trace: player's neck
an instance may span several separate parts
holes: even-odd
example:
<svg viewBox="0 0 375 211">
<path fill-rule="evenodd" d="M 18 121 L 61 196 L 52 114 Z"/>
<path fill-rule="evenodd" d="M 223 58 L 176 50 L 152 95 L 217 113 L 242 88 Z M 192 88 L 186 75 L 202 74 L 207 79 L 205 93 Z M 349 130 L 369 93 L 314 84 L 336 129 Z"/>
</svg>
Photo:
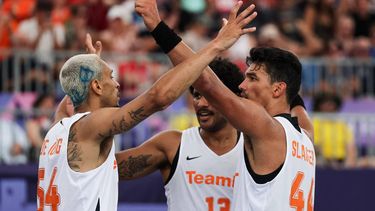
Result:
<svg viewBox="0 0 375 211">
<path fill-rule="evenodd" d="M 200 134 L 203 140 L 208 147 L 217 154 L 219 155 L 224 154 L 232 149 L 233 149 L 237 142 L 238 137 L 238 133 L 237 130 L 230 125 L 228 123 L 228 125 L 221 129 L 221 130 L 214 132 L 205 131 L 201 129 Z"/>
<path fill-rule="evenodd" d="M 82 113 L 90 111 L 92 112 L 101 108 L 103 107 L 100 105 L 100 101 L 97 99 L 89 98 L 91 99 L 88 99 L 79 106 L 78 107 L 74 109 L 75 113 Z"/>
<path fill-rule="evenodd" d="M 275 100 L 273 101 L 272 101 L 265 107 L 266 111 L 271 115 L 269 116 L 273 116 L 284 113 L 290 113 L 290 106 L 286 101 L 282 100 Z"/>
<path fill-rule="evenodd" d="M 100 105 L 97 103 L 83 102 L 85 103 L 81 103 L 83 104 L 75 108 L 75 113 L 82 113 L 90 111 L 91 112 L 96 110 L 100 108 Z"/>
</svg>

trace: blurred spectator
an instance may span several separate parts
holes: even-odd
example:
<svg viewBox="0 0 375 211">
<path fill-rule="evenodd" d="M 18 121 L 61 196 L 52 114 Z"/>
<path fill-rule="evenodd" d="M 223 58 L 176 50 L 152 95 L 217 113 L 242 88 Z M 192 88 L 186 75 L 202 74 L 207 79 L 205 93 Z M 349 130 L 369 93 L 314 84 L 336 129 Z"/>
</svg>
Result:
<svg viewBox="0 0 375 211">
<path fill-rule="evenodd" d="M 11 91 L 13 83 L 12 84 L 13 74 L 13 64 L 11 54 L 12 43 L 12 39 L 14 32 L 16 29 L 16 23 L 11 19 L 10 15 L 2 11 L 0 11 L 0 74 L 0 90 L 5 91 Z"/>
<path fill-rule="evenodd" d="M 9 165 L 14 164 L 25 164 L 27 161 L 27 154 L 29 145 L 28 144 L 25 132 L 19 125 L 9 120 L 0 119 L 0 161 L 4 163 Z"/>
<path fill-rule="evenodd" d="M 356 165 L 356 148 L 352 129 L 342 120 L 331 118 L 325 114 L 337 114 L 341 107 L 342 102 L 340 97 L 334 94 L 326 93 L 320 93 L 313 97 L 313 112 L 320 112 L 326 116 L 318 116 L 313 118 L 314 136 L 317 156 L 322 159 L 319 163 L 321 166 L 334 168 L 353 167 Z"/>
<path fill-rule="evenodd" d="M 55 107 L 55 103 L 54 96 L 47 94 L 42 94 L 34 101 L 33 106 L 33 115 L 27 120 L 26 125 L 26 131 L 28 139 L 30 145 L 29 156 L 29 161 L 33 162 L 37 162 L 39 157 L 39 153 L 45 136 L 51 126 L 53 113 Z"/>
<path fill-rule="evenodd" d="M 17 28 L 17 24 L 15 22 L 12 18 L 11 15 L 6 13 L 2 11 L 0 11 L 0 51 L 1 49 L 0 57 L 0 61 L 7 59 L 10 54 L 11 53 L 7 51 L 10 51 L 12 46 L 12 39 L 13 35 Z"/>
<path fill-rule="evenodd" d="M 333 39 L 334 32 L 336 21 L 336 14 L 335 12 L 336 8 L 334 0 L 318 0 L 316 1 L 310 1 L 307 5 L 305 10 L 304 19 L 304 23 L 309 30 L 313 33 L 318 36 L 320 41 L 325 43 L 321 43 L 327 48 L 329 41 Z"/>
<path fill-rule="evenodd" d="M 354 33 L 356 37 L 363 36 L 368 37 L 370 34 L 370 28 L 373 23 L 375 23 L 375 17 L 374 10 L 370 8 L 370 4 L 371 0 L 342 0 L 340 1 L 341 5 L 341 10 L 342 8 L 343 12 L 349 15 L 353 18 L 355 25 Z"/>
<path fill-rule="evenodd" d="M 135 42 L 137 37 L 138 29 L 133 22 L 133 18 L 132 14 L 134 10 L 134 1 L 126 1 L 120 5 L 116 5 L 112 6 L 108 12 L 107 17 L 108 23 L 109 21 L 109 26 L 107 30 L 102 31 L 100 35 L 100 39 L 103 44 L 103 48 L 109 51 L 124 54 L 128 53 L 133 50 L 135 50 Z"/>
<path fill-rule="evenodd" d="M 132 99 L 139 95 L 141 91 L 141 88 L 146 88 L 141 86 L 143 85 L 143 84 L 148 82 L 147 73 L 147 65 L 149 65 L 149 63 L 144 61 L 129 60 L 123 62 L 119 64 L 119 80 L 121 92 L 121 96 L 128 100 Z"/>
<path fill-rule="evenodd" d="M 279 29 L 276 25 L 272 23 L 270 23 L 263 25 L 259 30 L 258 40 L 258 44 L 261 46 L 277 47 L 278 46 L 281 48 L 285 48 L 286 42 L 283 38 L 283 37 Z"/>
<path fill-rule="evenodd" d="M 182 33 L 182 38 L 187 44 L 189 46 L 195 51 L 197 51 L 204 46 L 210 41 L 208 37 L 208 20 L 203 17 L 205 16 L 195 16 L 185 27 L 186 31 Z"/>
<path fill-rule="evenodd" d="M 370 59 L 370 52 L 371 44 L 369 38 L 367 37 L 361 36 L 363 37 L 359 37 L 354 40 L 353 47 L 351 55 L 352 57 L 365 60 L 368 59 Z"/>
<path fill-rule="evenodd" d="M 52 25 L 51 21 L 50 12 L 53 6 L 47 1 L 38 1 L 35 12 L 34 16 L 31 18 L 21 22 L 16 35 L 17 45 L 20 47 L 26 47 L 36 52 L 37 58 L 36 60 L 38 64 L 46 67 L 47 69 L 52 67 L 54 61 L 53 55 L 53 51 L 62 48 L 64 44 L 65 39 L 65 35 L 64 28 L 61 24 Z"/>
<path fill-rule="evenodd" d="M 37 0 L 4 0 L 2 4 L 1 5 L 1 9 L 5 14 L 12 15 L 12 16 L 16 21 L 18 23 L 23 20 L 31 17 L 32 14 L 34 10 Z"/>
<path fill-rule="evenodd" d="M 53 25 L 59 25 L 59 24 L 63 25 L 70 19 L 71 15 L 70 7 L 67 4 L 67 0 L 54 0 L 53 3 L 53 8 L 51 14 L 51 20 Z"/>
<path fill-rule="evenodd" d="M 86 13 L 87 20 L 87 24 L 90 28 L 96 32 L 98 32 L 107 29 L 108 25 L 107 18 L 106 19 L 109 6 L 103 3 L 103 0 L 87 0 L 87 15 Z"/>
<path fill-rule="evenodd" d="M 354 35 L 355 23 L 351 17 L 347 15 L 342 15 L 338 17 L 336 26 L 335 31 L 335 38 L 334 36 L 335 42 L 336 42 L 338 47 L 344 56 L 349 56 L 353 48 L 354 40 Z"/>
<path fill-rule="evenodd" d="M 72 15 L 70 20 L 66 23 L 65 28 L 66 29 L 65 38 L 66 42 L 65 43 L 65 49 L 69 50 L 80 51 L 81 51 L 86 48 L 85 45 L 86 34 L 88 33 L 88 28 L 87 24 L 86 19 L 87 8 L 83 5 L 78 5 L 71 8 L 72 12 Z"/>
<path fill-rule="evenodd" d="M 187 26 L 193 21 L 194 17 L 200 16 L 204 14 L 205 10 L 210 6 L 207 1 L 209 0 L 178 0 L 179 4 L 180 11 L 180 15 L 179 20 L 180 20 L 179 25 L 178 27 L 179 31 L 183 32 L 185 31 Z"/>
<path fill-rule="evenodd" d="M 308 57 L 314 55 L 319 52 L 322 48 L 322 44 L 321 42 L 314 33 L 311 28 L 309 28 L 305 22 L 304 12 L 307 6 L 307 1 L 291 0 L 287 0 L 285 1 L 278 1 L 277 6 L 274 11 L 276 14 L 276 19 L 273 23 L 269 23 L 272 25 L 276 24 L 277 28 L 281 35 L 282 46 L 276 46 L 278 47 L 290 50 L 299 56 Z M 259 26 L 260 29 L 263 26 Z"/>
</svg>

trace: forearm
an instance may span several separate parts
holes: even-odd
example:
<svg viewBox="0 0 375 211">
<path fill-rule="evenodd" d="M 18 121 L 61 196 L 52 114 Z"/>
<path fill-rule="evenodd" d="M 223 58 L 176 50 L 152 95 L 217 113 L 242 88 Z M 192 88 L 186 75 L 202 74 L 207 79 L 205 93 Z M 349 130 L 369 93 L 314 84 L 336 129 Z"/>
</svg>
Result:
<svg viewBox="0 0 375 211">
<path fill-rule="evenodd" d="M 196 81 L 203 71 L 214 58 L 221 52 L 216 46 L 216 40 L 213 40 L 208 46 L 200 51 L 196 54 L 192 51 L 182 42 L 181 42 L 175 47 L 182 50 L 174 51 L 173 49 L 170 53 L 174 59 L 172 61 L 178 65 L 174 68 L 169 71 L 158 80 L 155 85 L 161 98 L 165 98 L 166 103 L 170 103 L 180 96 L 184 91 Z M 182 55 L 185 53 L 189 54 L 186 58 Z"/>
<path fill-rule="evenodd" d="M 187 44 L 182 41 L 180 43 L 167 54 L 171 61 L 175 66 L 181 63 L 195 54 L 195 53 Z"/>
<path fill-rule="evenodd" d="M 153 156 L 150 154 L 131 155 L 127 155 L 127 151 L 122 151 L 118 153 L 116 153 L 116 158 L 118 166 L 118 172 L 120 181 L 121 180 L 127 180 L 136 179 L 147 175 L 157 170 L 157 168 L 152 163 L 150 160 Z"/>
<path fill-rule="evenodd" d="M 167 53 L 167 54 L 171 61 L 175 66 L 183 62 L 196 54 L 185 42 L 181 41 L 171 50 Z M 206 90 L 210 90 L 212 86 L 213 87 L 219 85 L 214 83 L 220 83 L 216 76 L 208 65 L 207 65 L 205 69 L 197 80 L 193 85 L 193 86 L 201 91 Z"/>
</svg>

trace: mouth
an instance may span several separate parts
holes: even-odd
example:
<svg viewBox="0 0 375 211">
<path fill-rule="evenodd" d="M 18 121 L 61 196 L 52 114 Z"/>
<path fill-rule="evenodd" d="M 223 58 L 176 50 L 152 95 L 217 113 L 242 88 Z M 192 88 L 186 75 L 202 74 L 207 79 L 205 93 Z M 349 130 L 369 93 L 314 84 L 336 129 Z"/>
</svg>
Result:
<svg viewBox="0 0 375 211">
<path fill-rule="evenodd" d="M 240 95 L 243 99 L 244 98 L 248 99 L 248 96 L 243 92 L 242 91 Z"/>
<path fill-rule="evenodd" d="M 213 112 L 206 109 L 200 109 L 202 110 L 198 110 L 196 114 L 199 119 L 203 121 L 205 120 L 209 120 L 207 119 L 214 115 L 214 113 Z"/>
</svg>

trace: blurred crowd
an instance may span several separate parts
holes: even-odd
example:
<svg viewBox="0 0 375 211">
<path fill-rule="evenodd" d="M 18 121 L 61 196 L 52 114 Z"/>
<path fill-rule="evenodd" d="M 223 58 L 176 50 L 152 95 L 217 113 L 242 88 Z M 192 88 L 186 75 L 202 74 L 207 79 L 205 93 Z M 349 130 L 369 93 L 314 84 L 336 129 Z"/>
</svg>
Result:
<svg viewBox="0 0 375 211">
<path fill-rule="evenodd" d="M 108 59 L 115 72 L 121 87 L 123 104 L 133 98 L 155 81 L 171 64 L 155 59 L 154 55 L 162 53 L 145 27 L 141 17 L 134 12 L 134 0 L 0 0 L 0 94 L 13 93 L 14 90 L 32 92 L 32 100 L 26 101 L 25 95 L 13 108 L 21 107 L 20 112 L 15 108 L 13 118 L 0 118 L 0 132 L 2 136 L 0 151 L 0 163 L 11 164 L 15 163 L 36 162 L 41 144 L 46 131 L 50 127 L 52 115 L 57 102 L 63 95 L 58 80 L 59 69 L 67 57 L 74 53 L 86 51 L 84 44 L 87 32 L 91 34 L 94 40 L 102 40 L 105 55 L 121 59 Z M 255 3 L 258 16 L 252 25 L 257 27 L 257 32 L 242 36 L 239 41 L 222 56 L 228 58 L 239 66 L 244 71 L 246 67 L 245 59 L 250 49 L 255 46 L 274 46 L 292 51 L 302 59 L 304 71 L 302 89 L 302 96 L 311 99 L 311 111 L 322 113 L 338 113 L 344 100 L 375 96 L 375 64 L 372 60 L 375 56 L 375 0 L 243 0 L 245 5 Z M 192 49 L 198 50 L 212 39 L 221 27 L 223 17 L 227 17 L 230 10 L 237 0 L 157 0 L 160 16 L 169 26 L 175 30 Z M 319 165 L 338 168 L 344 167 L 371 166 L 371 161 L 357 158 L 366 156 L 373 148 L 361 148 L 356 140 L 356 127 L 344 121 L 334 121 L 323 118 L 314 118 Z M 156 132 L 168 128 L 183 129 L 197 124 L 193 109 L 189 106 L 190 98 L 188 93 L 169 109 L 154 116 L 130 132 L 118 138 L 121 149 L 136 146 Z M 15 82 L 17 74 L 20 85 L 18 90 Z M 19 57 L 22 52 L 26 52 L 25 56 Z M 375 136 L 365 138 L 374 140 Z M 127 59 L 131 54 L 136 56 Z"/>
<path fill-rule="evenodd" d="M 275 46 L 292 51 L 301 58 L 324 58 L 325 63 L 321 65 L 315 62 L 310 65 L 304 65 L 304 78 L 303 95 L 311 95 L 317 91 L 337 92 L 345 98 L 354 98 L 375 94 L 375 87 L 371 84 L 375 81 L 374 64 L 371 59 L 375 56 L 375 0 L 243 0 L 245 5 L 256 3 L 258 16 L 252 24 L 257 27 L 257 32 L 243 36 L 240 40 L 222 56 L 230 59 L 242 69 L 246 68 L 245 59 L 252 46 Z M 57 52 L 85 52 L 84 42 L 86 33 L 90 33 L 94 40 L 101 40 L 105 52 L 125 57 L 131 55 L 147 55 L 161 52 L 144 25 L 141 17 L 134 12 L 134 0 L 0 0 L 0 67 L 2 71 L 0 88 L 4 91 L 14 90 L 15 64 L 21 63 L 19 70 L 21 77 L 21 90 L 50 90 L 48 83 L 57 79 L 59 68 L 66 56 L 57 60 Z M 227 17 L 230 9 L 237 0 L 157 0 L 160 16 L 170 27 L 175 29 L 194 50 L 198 50 L 216 35 L 222 23 L 222 17 Z M 139 87 L 138 82 L 150 77 L 157 77 L 166 67 L 161 66 L 156 62 L 146 62 L 142 64 L 135 62 L 121 62 L 115 61 L 123 91 L 123 97 L 130 98 L 136 96 L 143 87 Z M 33 53 L 32 57 L 19 59 L 13 55 L 21 50 Z M 344 67 L 340 67 L 344 62 L 354 60 L 367 61 L 366 65 L 349 63 Z M 151 72 L 148 76 L 145 72 Z"/>
<path fill-rule="evenodd" d="M 71 50 L 82 50 L 86 32 L 90 32 L 95 38 L 102 40 L 105 50 L 124 54 L 132 52 L 141 52 L 145 53 L 157 51 L 156 46 L 148 36 L 141 19 L 134 11 L 134 0 L 2 0 L 0 15 L 1 32 L 0 47 L 7 49 L 17 47 L 33 49 L 37 52 L 42 51 L 62 49 Z M 256 45 L 271 45 L 291 50 L 301 57 L 321 56 L 338 57 L 359 57 L 364 58 L 374 56 L 375 36 L 374 14 L 375 2 L 370 0 L 286 0 L 282 1 L 272 0 L 244 0 L 245 5 L 255 2 L 259 14 L 254 24 L 258 29 L 256 33 L 244 37 L 237 46 L 228 52 L 228 56 L 237 59 L 242 56 L 246 56 L 248 52 L 244 45 L 250 48 Z M 157 0 L 161 17 L 173 28 L 177 30 L 196 51 L 215 35 L 220 27 L 222 17 L 227 17 L 229 10 L 237 0 Z M 48 57 L 41 57 L 43 63 L 49 64 Z"/>
</svg>

